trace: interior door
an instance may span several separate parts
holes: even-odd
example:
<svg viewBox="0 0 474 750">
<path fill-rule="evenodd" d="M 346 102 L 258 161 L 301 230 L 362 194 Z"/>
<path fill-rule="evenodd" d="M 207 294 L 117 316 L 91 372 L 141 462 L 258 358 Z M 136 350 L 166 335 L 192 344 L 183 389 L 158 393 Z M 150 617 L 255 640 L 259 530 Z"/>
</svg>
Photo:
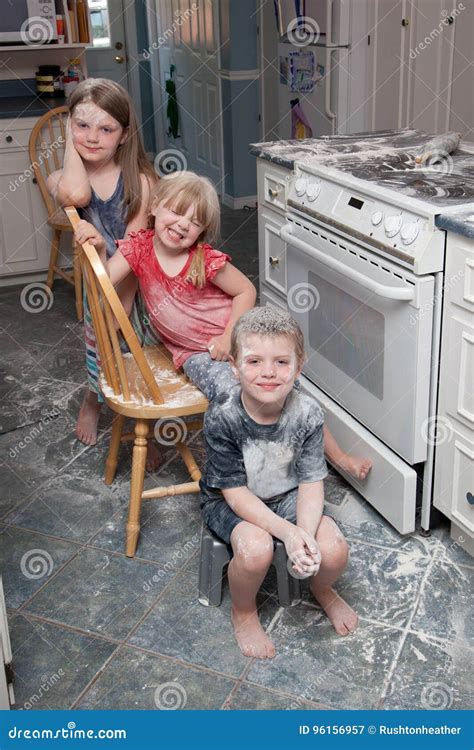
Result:
<svg viewBox="0 0 474 750">
<path fill-rule="evenodd" d="M 125 24 L 126 10 L 124 6 L 124 0 L 88 0 L 93 40 L 93 46 L 87 50 L 86 57 L 89 77 L 101 77 L 113 80 L 128 89 L 128 66 Z"/>
</svg>

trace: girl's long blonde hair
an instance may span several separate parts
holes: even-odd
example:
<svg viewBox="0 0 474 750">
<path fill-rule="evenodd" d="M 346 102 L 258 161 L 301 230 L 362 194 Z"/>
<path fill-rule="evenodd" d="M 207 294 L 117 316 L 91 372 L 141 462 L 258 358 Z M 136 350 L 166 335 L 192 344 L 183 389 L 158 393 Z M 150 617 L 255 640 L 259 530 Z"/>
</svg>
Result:
<svg viewBox="0 0 474 750">
<path fill-rule="evenodd" d="M 194 205 L 197 218 L 204 228 L 198 240 L 198 247 L 193 257 L 189 270 L 189 280 L 196 286 L 200 288 L 206 283 L 203 244 L 204 243 L 214 244 L 218 239 L 220 227 L 220 207 L 217 193 L 211 181 L 190 171 L 171 174 L 161 178 L 155 186 L 152 192 L 150 207 L 154 204 L 162 204 L 172 208 L 179 214 L 184 214 L 188 209 L 190 205 Z"/>
<path fill-rule="evenodd" d="M 140 137 L 137 119 L 134 110 L 132 101 L 127 91 L 117 83 L 111 80 L 102 78 L 89 78 L 79 84 L 72 94 L 69 101 L 69 109 L 71 116 L 76 106 L 81 103 L 90 101 L 103 110 L 120 123 L 121 127 L 129 129 L 126 141 L 118 147 L 115 157 L 116 163 L 120 165 L 122 171 L 124 184 L 124 201 L 127 212 L 126 223 L 133 219 L 139 212 L 142 201 L 142 184 L 140 175 L 144 174 L 152 185 L 156 182 L 157 176 L 146 156 Z"/>
</svg>

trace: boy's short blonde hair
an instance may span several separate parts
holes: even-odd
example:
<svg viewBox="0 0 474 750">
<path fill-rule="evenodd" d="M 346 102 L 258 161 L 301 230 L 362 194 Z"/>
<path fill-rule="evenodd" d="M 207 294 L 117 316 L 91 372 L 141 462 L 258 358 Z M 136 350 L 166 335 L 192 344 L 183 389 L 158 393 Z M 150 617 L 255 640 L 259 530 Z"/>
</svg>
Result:
<svg viewBox="0 0 474 750">
<path fill-rule="evenodd" d="M 203 251 L 199 246 L 203 243 L 213 244 L 218 240 L 220 225 L 220 208 L 218 195 L 211 181 L 190 171 L 185 171 L 164 176 L 157 183 L 151 193 L 150 209 L 154 203 L 162 203 L 181 214 L 186 212 L 190 205 L 194 205 L 198 221 L 203 225 L 203 230 L 198 240 L 198 250 L 195 254 L 189 270 L 189 277 L 193 284 L 202 288 L 205 282 L 204 261 Z"/>
<path fill-rule="evenodd" d="M 258 335 L 264 337 L 275 337 L 284 336 L 290 339 L 294 344 L 295 352 L 299 366 L 303 365 L 305 359 L 304 336 L 298 323 L 286 312 L 271 306 L 255 307 L 241 316 L 232 330 L 230 353 L 234 361 L 237 362 L 241 353 L 241 343 L 244 336 L 250 334 Z"/>
</svg>

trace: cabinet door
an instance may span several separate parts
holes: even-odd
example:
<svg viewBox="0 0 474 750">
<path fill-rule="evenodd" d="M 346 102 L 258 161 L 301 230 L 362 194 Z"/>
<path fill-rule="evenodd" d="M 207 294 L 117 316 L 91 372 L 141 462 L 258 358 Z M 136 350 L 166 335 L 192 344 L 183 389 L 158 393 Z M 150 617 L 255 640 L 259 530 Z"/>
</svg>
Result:
<svg viewBox="0 0 474 750">
<path fill-rule="evenodd" d="M 280 238 L 280 231 L 281 227 L 284 223 L 284 219 L 274 212 L 264 211 L 259 212 L 259 242 L 260 264 L 260 278 L 275 290 L 286 297 L 287 288 L 286 273 L 286 243 Z"/>
</svg>

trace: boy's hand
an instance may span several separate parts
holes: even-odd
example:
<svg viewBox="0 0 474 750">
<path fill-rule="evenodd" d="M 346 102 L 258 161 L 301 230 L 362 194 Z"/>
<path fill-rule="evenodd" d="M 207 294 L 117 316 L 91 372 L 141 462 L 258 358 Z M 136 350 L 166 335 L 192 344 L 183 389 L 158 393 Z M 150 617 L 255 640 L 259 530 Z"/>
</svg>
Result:
<svg viewBox="0 0 474 750">
<path fill-rule="evenodd" d="M 214 337 L 209 340 L 207 347 L 212 359 L 222 361 L 227 361 L 229 357 L 230 347 L 230 336 L 224 333 L 220 336 Z"/>
<path fill-rule="evenodd" d="M 294 525 L 284 540 L 285 547 L 289 558 L 293 564 L 292 567 L 295 573 L 303 578 L 315 575 L 319 570 L 321 560 L 321 556 L 319 546 L 313 537 L 300 527 Z"/>
<path fill-rule="evenodd" d="M 80 244 L 87 242 L 94 246 L 99 253 L 106 251 L 106 243 L 103 237 L 92 224 L 89 223 L 82 219 L 78 224 L 74 234 L 76 241 Z"/>
</svg>

